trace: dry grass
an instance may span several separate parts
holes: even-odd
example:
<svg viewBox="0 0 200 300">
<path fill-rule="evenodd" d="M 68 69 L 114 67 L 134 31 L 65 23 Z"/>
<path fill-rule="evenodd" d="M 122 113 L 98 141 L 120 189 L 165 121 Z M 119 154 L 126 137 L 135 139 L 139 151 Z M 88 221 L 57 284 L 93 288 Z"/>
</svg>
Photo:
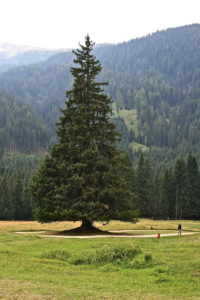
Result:
<svg viewBox="0 0 200 300">
<path fill-rule="evenodd" d="M 181 223 L 183 231 L 200 231 L 200 221 L 186 220 L 160 220 L 144 219 L 140 219 L 137 223 L 133 224 L 133 223 L 124 222 L 116 221 L 110 221 L 108 225 L 102 226 L 102 224 L 96 223 L 96 226 L 101 227 L 101 229 L 106 230 L 123 230 L 127 229 L 138 230 L 168 230 L 173 231 L 173 230 L 177 231 L 178 224 Z"/>
<path fill-rule="evenodd" d="M 7 300 L 53 300 L 78 299 L 74 294 L 75 298 L 70 296 L 58 295 L 54 296 L 50 290 L 49 295 L 41 293 L 40 292 L 38 284 L 34 284 L 30 282 L 14 280 L 6 279 L 0 279 L 0 299 Z M 130 292 L 126 292 L 122 295 L 116 295 L 111 292 L 104 292 L 103 290 L 103 295 L 99 295 L 97 299 L 118 300 L 123 298 L 120 297 L 126 297 L 123 299 L 138 300 L 136 299 L 145 300 L 156 300 L 163 299 L 162 295 L 156 295 L 152 293 L 144 295 L 144 294 L 135 292 L 133 296 Z M 89 289 L 88 291 L 88 298 L 80 298 L 83 299 L 96 300 L 95 295 L 94 297 Z M 48 288 L 45 289 L 48 291 Z"/>
<path fill-rule="evenodd" d="M 41 294 L 37 292 L 38 288 L 38 285 L 36 285 L 30 282 L 6 279 L 0 279 L 0 299 L 11 300 L 54 300 L 55 298 L 51 295 L 41 295 Z"/>
<path fill-rule="evenodd" d="M 60 231 L 61 230 L 66 230 L 74 228 L 78 226 L 80 226 L 80 222 L 61 222 L 43 223 L 43 224 L 36 221 L 0 221 L 0 231 L 4 232 L 7 231 L 29 231 L 56 230 Z"/>
<path fill-rule="evenodd" d="M 178 224 L 181 223 L 182 225 L 183 231 L 200 231 L 200 221 L 184 220 L 167 220 L 165 221 L 161 220 L 141 219 L 135 224 L 132 223 L 116 221 L 111 221 L 105 225 L 96 222 L 94 225 L 99 228 L 103 230 L 123 230 L 127 229 L 140 230 L 177 230 Z M 36 221 L 0 221 L 0 232 L 11 231 L 9 232 L 16 231 L 60 231 L 72 229 L 80 226 L 81 222 L 58 222 L 46 223 L 42 224 Z"/>
</svg>

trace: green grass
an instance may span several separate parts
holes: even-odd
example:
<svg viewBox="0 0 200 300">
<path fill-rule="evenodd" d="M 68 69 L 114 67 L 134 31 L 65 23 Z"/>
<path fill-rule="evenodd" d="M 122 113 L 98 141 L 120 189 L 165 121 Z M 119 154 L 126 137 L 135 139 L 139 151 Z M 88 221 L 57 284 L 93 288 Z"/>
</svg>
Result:
<svg viewBox="0 0 200 300">
<path fill-rule="evenodd" d="M 118 113 L 115 106 L 113 106 L 113 116 L 115 117 L 119 116 L 119 117 L 123 118 L 126 125 L 129 130 L 133 130 L 136 136 L 138 135 L 138 124 L 137 115 L 137 111 L 136 109 L 126 110 L 120 110 Z M 132 151 L 134 152 L 139 150 L 140 148 L 143 152 L 149 150 L 149 148 L 144 145 L 135 142 L 131 142 L 129 146 Z"/>
<path fill-rule="evenodd" d="M 5 231 L 0 233 L 0 299 L 86 299 L 160 299 L 200 299 L 200 261 L 199 256 L 200 234 L 189 236 L 141 239 L 121 238 L 74 239 L 52 238 L 45 238 L 34 235 L 21 235 Z M 165 230 L 167 226 L 175 229 L 177 222 L 156 221 L 154 226 Z M 154 222 L 147 220 L 143 220 L 135 225 L 128 223 L 127 228 L 133 226 L 145 229 Z M 197 230 L 200 226 L 200 222 L 185 221 L 184 225 Z M 111 222 L 110 227 L 120 228 L 120 223 Z"/>
<path fill-rule="evenodd" d="M 128 129 L 132 129 L 135 133 L 137 136 L 138 132 L 138 126 L 137 115 L 137 111 L 134 109 L 130 109 L 132 110 L 120 110 L 118 114 L 117 112 L 116 115 L 121 117 L 122 118 L 123 118 L 125 123 L 128 128 Z"/>
<path fill-rule="evenodd" d="M 146 146 L 138 143 L 134 141 L 130 143 L 129 146 L 132 150 L 134 152 L 139 150 L 139 149 L 143 152 L 150 150 L 148 149 L 150 148 Z"/>
</svg>

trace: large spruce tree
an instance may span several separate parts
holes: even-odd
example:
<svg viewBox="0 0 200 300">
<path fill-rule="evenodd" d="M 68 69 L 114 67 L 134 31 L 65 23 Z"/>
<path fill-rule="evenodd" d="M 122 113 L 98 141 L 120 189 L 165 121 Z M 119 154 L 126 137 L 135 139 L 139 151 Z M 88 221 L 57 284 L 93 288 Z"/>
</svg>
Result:
<svg viewBox="0 0 200 300">
<path fill-rule="evenodd" d="M 133 202 L 134 196 L 126 179 L 127 175 L 130 171 L 127 166 L 127 161 L 123 154 L 116 147 L 116 142 L 120 139 L 115 130 L 114 124 L 110 121 L 112 100 L 104 93 L 102 88 L 106 83 L 99 82 L 95 80 L 102 68 L 100 62 L 91 54 L 94 44 L 87 35 L 85 39 L 85 45 L 80 45 L 80 49 L 73 51 L 76 57 L 74 61 L 75 66 L 70 69 L 74 79 L 72 90 L 66 92 L 67 97 L 66 108 L 61 110 L 62 114 L 58 123 L 57 134 L 59 138 L 58 143 L 53 146 L 34 176 L 30 185 L 33 205 L 36 219 L 42 222 L 47 222 L 63 220 L 69 220 L 74 221 L 81 220 L 83 227 L 91 228 L 94 221 L 107 221 L 111 219 L 135 222 L 135 214 Z"/>
</svg>

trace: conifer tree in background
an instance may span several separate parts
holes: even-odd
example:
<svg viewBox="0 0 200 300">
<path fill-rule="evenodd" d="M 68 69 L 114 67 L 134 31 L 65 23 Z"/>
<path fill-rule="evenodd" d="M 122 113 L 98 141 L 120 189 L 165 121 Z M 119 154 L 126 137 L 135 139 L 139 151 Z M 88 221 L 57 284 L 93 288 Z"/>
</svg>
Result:
<svg viewBox="0 0 200 300">
<path fill-rule="evenodd" d="M 174 218 L 176 217 L 176 185 L 175 176 L 172 169 L 170 168 L 168 169 L 166 169 L 162 181 L 162 188 L 161 186 L 162 192 L 162 215 L 167 217 Z"/>
<path fill-rule="evenodd" d="M 13 219 L 19 220 L 19 219 L 23 218 L 23 205 L 22 201 L 23 195 L 22 197 L 23 186 L 19 172 L 16 176 L 16 179 L 14 183 L 13 181 L 13 184 L 11 196 L 11 206 L 13 214 Z"/>
<path fill-rule="evenodd" d="M 162 196 L 161 189 L 162 176 L 159 175 L 159 173 L 156 173 L 153 178 L 153 194 L 151 206 L 151 216 L 153 217 L 157 217 L 157 216 L 161 217 L 165 216 L 165 213 L 163 211 L 163 200 Z"/>
<path fill-rule="evenodd" d="M 176 219 L 182 219 L 183 217 L 183 208 L 187 198 L 187 180 L 186 167 L 184 159 L 182 157 L 178 159 L 177 160 L 175 164 L 174 170 L 176 186 Z"/>
<path fill-rule="evenodd" d="M 111 106 L 112 100 L 104 93 L 102 87 L 107 83 L 101 83 L 94 80 L 101 70 L 101 63 L 91 54 L 94 44 L 87 35 L 85 39 L 85 44 L 80 46 L 81 48 L 73 52 L 76 56 L 74 62 L 77 67 L 72 67 L 71 72 L 74 78 L 73 86 L 71 90 L 66 93 L 68 99 L 66 102 L 66 108 L 61 110 L 62 115 L 58 124 L 57 134 L 59 138 L 59 142 L 52 147 L 50 154 L 46 157 L 34 176 L 30 185 L 30 189 L 34 208 L 35 216 L 38 221 L 45 222 L 64 220 L 76 221 L 81 220 L 83 228 L 92 228 L 93 221 L 108 221 L 111 219 L 135 222 L 135 214 L 133 202 L 134 196 L 126 180 L 126 176 L 130 170 L 127 166 L 127 160 L 122 153 L 116 147 L 116 143 L 119 139 L 119 135 L 115 132 L 115 128 L 114 124 L 110 122 L 109 118 L 111 114 Z"/>
<path fill-rule="evenodd" d="M 153 179 L 151 167 L 148 158 L 144 159 L 144 157 L 143 153 L 141 153 L 138 165 L 136 172 L 136 186 L 137 204 L 137 208 L 138 208 L 140 212 L 140 216 L 145 217 L 153 216 L 152 215 L 153 205 L 152 200 L 153 202 Z"/>
<path fill-rule="evenodd" d="M 200 217 L 200 196 L 199 177 L 199 173 L 196 158 L 190 151 L 189 153 L 186 166 L 187 172 L 188 186 L 187 184 L 188 192 L 188 198 L 187 205 L 185 209 L 187 217 L 195 219 Z"/>
<path fill-rule="evenodd" d="M 10 218 L 11 217 L 11 212 L 9 208 L 10 208 L 10 195 L 9 190 L 8 179 L 6 173 L 4 173 L 2 177 L 0 179 L 0 220 L 5 220 Z"/>
</svg>

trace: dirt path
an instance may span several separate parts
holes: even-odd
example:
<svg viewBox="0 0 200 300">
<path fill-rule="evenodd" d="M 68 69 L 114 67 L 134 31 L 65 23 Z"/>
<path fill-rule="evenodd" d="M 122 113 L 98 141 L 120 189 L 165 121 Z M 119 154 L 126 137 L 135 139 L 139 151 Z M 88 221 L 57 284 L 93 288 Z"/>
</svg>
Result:
<svg viewBox="0 0 200 300">
<path fill-rule="evenodd" d="M 159 230 L 156 231 L 158 232 L 154 234 L 146 235 L 107 235 L 108 234 L 103 235 L 99 235 L 83 236 L 70 236 L 56 235 L 40 234 L 43 232 L 17 232 L 15 233 L 22 234 L 32 234 L 37 235 L 41 237 L 45 237 L 62 238 L 70 238 L 75 239 L 100 238 L 111 238 L 115 237 L 122 238 L 149 238 L 156 237 L 157 239 L 157 234 L 158 234 Z M 160 233 L 160 238 L 170 236 L 178 236 L 178 233 Z M 198 233 L 196 232 L 183 232 L 182 235 L 192 235 Z M 122 232 L 133 231 L 137 231 L 135 230 L 120 230 L 118 231 L 110 231 L 113 232 Z M 147 231 L 146 229 L 145 231 Z"/>
</svg>

